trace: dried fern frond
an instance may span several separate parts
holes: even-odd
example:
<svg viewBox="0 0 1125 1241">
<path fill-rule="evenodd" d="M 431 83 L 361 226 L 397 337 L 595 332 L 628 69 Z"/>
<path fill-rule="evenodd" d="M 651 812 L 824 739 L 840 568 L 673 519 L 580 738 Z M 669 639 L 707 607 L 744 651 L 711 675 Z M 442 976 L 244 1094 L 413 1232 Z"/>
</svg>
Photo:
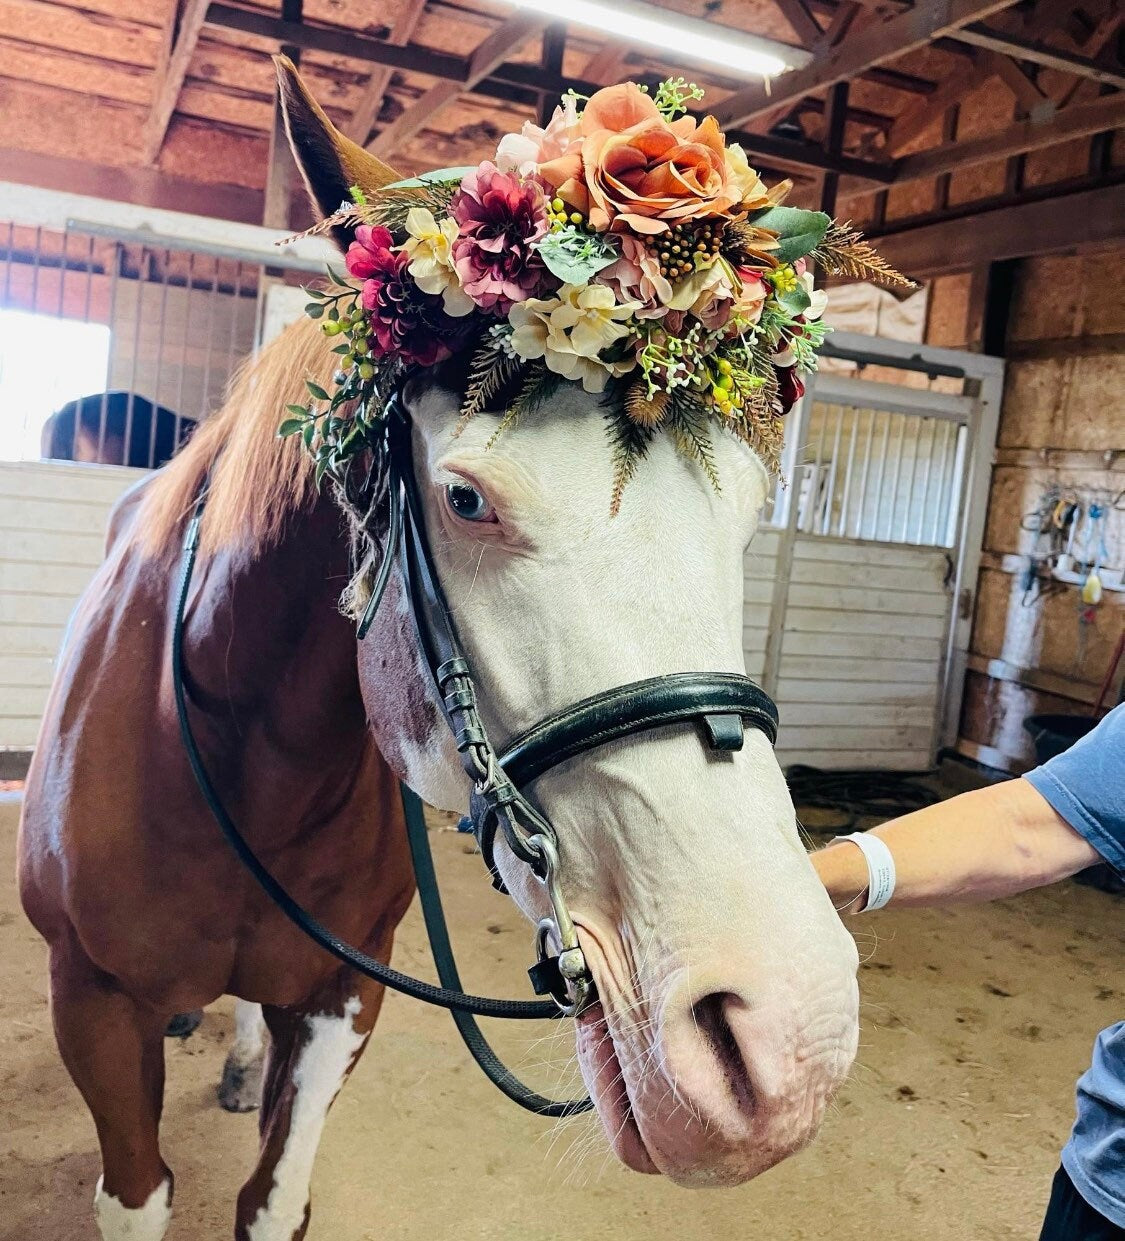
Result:
<svg viewBox="0 0 1125 1241">
<path fill-rule="evenodd" d="M 686 459 L 700 465 L 716 493 L 722 493 L 709 428 L 712 411 L 695 392 L 684 388 L 673 389 L 669 419 L 669 428 L 678 452 Z"/>
<path fill-rule="evenodd" d="M 610 441 L 613 463 L 613 476 L 610 511 L 611 516 L 617 516 L 620 510 L 624 490 L 644 458 L 656 433 L 655 428 L 643 425 L 633 420 L 621 406 L 609 408 L 606 414 L 607 432 Z"/>
<path fill-rule="evenodd" d="M 534 363 L 527 369 L 522 387 L 505 412 L 501 422 L 486 443 L 486 449 L 491 449 L 504 432 L 512 428 L 521 416 L 531 412 L 552 395 L 563 382 L 563 378 L 547 368 L 544 362 L 539 361 Z"/>
<path fill-rule="evenodd" d="M 643 380 L 636 380 L 627 390 L 624 397 L 624 409 L 631 420 L 641 426 L 654 428 L 662 422 L 668 409 L 670 397 L 668 391 L 658 390 L 651 398 L 648 394 L 647 383 Z"/>
<path fill-rule="evenodd" d="M 448 214 L 452 199 L 458 188 L 458 182 L 423 181 L 419 184 L 389 187 L 380 190 L 364 203 L 345 203 L 335 212 L 303 232 L 287 237 L 277 244 L 285 245 L 306 237 L 321 235 L 337 227 L 354 228 L 363 225 L 387 228 L 394 232 L 403 230 L 408 212 L 415 207 L 428 209 L 438 218 Z"/>
<path fill-rule="evenodd" d="M 820 244 L 814 248 L 809 257 L 830 273 L 913 289 L 917 285 L 890 266 L 849 222 L 841 224 L 832 224 Z"/>
<path fill-rule="evenodd" d="M 470 419 L 487 408 L 489 403 L 516 375 L 524 364 L 521 360 L 505 348 L 503 342 L 493 335 L 487 335 L 475 352 L 468 373 L 468 383 L 461 407 L 459 422 L 454 435 L 459 435 Z"/>
</svg>

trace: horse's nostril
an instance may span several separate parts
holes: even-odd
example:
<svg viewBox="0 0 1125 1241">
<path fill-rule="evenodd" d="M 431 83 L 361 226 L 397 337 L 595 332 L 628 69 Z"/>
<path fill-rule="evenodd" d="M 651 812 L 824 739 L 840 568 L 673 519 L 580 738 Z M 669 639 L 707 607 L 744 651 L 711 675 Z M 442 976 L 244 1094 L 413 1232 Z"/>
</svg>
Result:
<svg viewBox="0 0 1125 1241">
<path fill-rule="evenodd" d="M 753 1111 L 755 1106 L 755 1091 L 743 1053 L 731 1027 L 729 1018 L 732 1009 L 745 1008 L 745 1002 L 733 992 L 715 992 L 704 997 L 692 1006 L 692 1015 L 701 1038 L 710 1048 L 740 1110 L 746 1113 Z"/>
</svg>

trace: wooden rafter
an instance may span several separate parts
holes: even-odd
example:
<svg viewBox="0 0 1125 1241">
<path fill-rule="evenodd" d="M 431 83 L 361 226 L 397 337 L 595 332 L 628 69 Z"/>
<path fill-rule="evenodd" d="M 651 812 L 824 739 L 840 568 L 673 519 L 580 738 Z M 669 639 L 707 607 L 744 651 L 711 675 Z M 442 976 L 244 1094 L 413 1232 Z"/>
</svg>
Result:
<svg viewBox="0 0 1125 1241">
<path fill-rule="evenodd" d="M 996 53 L 988 53 L 986 62 L 992 66 L 995 74 L 1014 95 L 1022 110 L 1027 113 L 1044 106 L 1054 109 L 1054 105 L 1028 72 L 1016 61 L 1007 56 Z"/>
<path fill-rule="evenodd" d="M 810 49 L 818 44 L 823 34 L 822 27 L 804 0 L 775 0 L 777 6 L 789 23 L 801 44 Z"/>
<path fill-rule="evenodd" d="M 895 164 L 893 181 L 895 185 L 927 178 L 966 167 L 1025 153 L 1113 128 L 1125 121 L 1125 95 L 1115 94 L 1101 97 L 1089 103 L 1075 104 L 1046 119 L 1037 115 L 1021 121 L 997 133 L 952 143 L 904 157 Z"/>
<path fill-rule="evenodd" d="M 361 144 L 365 144 L 373 129 L 393 73 L 392 67 L 383 65 L 374 69 L 359 102 L 345 131 L 349 137 Z M 402 46 L 409 44 L 421 20 L 427 0 L 408 0 L 397 16 L 387 40 L 391 45 Z"/>
<path fill-rule="evenodd" d="M 734 93 L 712 109 L 723 126 L 741 126 L 759 116 L 903 55 L 934 40 L 1010 6 L 1015 0 L 924 0 L 914 8 L 892 19 L 868 27 L 802 68 L 781 75 L 767 87 L 756 84 Z"/>
<path fill-rule="evenodd" d="M 952 37 L 960 42 L 1073 75 L 1087 78 L 1098 83 L 1119 88 L 1125 87 L 1125 74 L 1112 66 L 1035 41 L 997 31 L 975 24 L 955 32 Z"/>
<path fill-rule="evenodd" d="M 164 56 L 156 75 L 152 109 L 143 135 L 143 158 L 145 163 L 153 163 L 159 157 L 188 69 L 202 30 L 208 7 L 208 0 L 186 0 L 174 37 L 167 40 Z"/>
<path fill-rule="evenodd" d="M 429 122 L 434 114 L 460 94 L 470 89 L 488 77 L 503 61 L 506 56 L 543 30 L 547 19 L 524 13 L 517 13 L 496 28 L 476 49 L 470 58 L 466 76 L 462 81 L 438 81 L 395 121 L 384 129 L 370 146 L 371 152 L 382 157 L 388 156 Z"/>
<path fill-rule="evenodd" d="M 910 224 L 896 232 L 875 235 L 880 253 L 891 263 L 913 277 L 932 276 L 968 269 L 994 261 L 1055 252 L 1077 246 L 1102 246 L 1125 241 L 1125 183 L 1030 201 L 1002 205 L 976 213 L 970 223 L 965 217 Z"/>
<path fill-rule="evenodd" d="M 933 94 L 908 105 L 899 115 L 888 133 L 885 148 L 887 154 L 895 156 L 922 134 L 942 115 L 994 75 L 995 66 L 981 57 L 981 62 L 972 67 L 968 72 L 954 73 L 939 83 Z"/>
</svg>

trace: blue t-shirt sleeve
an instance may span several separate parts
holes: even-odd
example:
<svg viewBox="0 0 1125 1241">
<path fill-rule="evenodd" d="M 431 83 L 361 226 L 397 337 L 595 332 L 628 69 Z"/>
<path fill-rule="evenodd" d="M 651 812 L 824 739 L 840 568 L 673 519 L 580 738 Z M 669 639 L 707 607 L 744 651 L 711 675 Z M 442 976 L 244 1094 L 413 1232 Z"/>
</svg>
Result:
<svg viewBox="0 0 1125 1241">
<path fill-rule="evenodd" d="M 1025 777 L 1062 817 L 1092 845 L 1116 870 L 1125 875 L 1125 708 L 1125 704 L 1116 707 L 1088 734 L 1067 750 L 1031 772 Z"/>
</svg>

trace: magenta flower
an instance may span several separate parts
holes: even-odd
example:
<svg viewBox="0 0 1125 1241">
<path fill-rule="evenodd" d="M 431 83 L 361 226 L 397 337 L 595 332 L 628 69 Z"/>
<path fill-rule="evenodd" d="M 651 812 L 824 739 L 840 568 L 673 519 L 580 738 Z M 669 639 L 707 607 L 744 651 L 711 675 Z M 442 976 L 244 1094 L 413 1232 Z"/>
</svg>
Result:
<svg viewBox="0 0 1125 1241">
<path fill-rule="evenodd" d="M 555 282 L 531 244 L 545 237 L 549 228 L 543 191 L 536 182 L 522 180 L 514 173 L 500 172 L 494 163 L 485 162 L 464 177 L 449 209 L 459 228 L 459 235 L 452 247 L 454 264 L 464 290 L 480 308 L 499 317 L 506 316 L 512 305 L 544 292 Z"/>
<path fill-rule="evenodd" d="M 357 279 L 363 280 L 375 276 L 388 270 L 388 264 L 392 257 L 390 252 L 394 239 L 387 228 L 362 225 L 356 229 L 355 239 L 350 245 L 345 258 L 345 262 L 348 272 Z"/>
</svg>

